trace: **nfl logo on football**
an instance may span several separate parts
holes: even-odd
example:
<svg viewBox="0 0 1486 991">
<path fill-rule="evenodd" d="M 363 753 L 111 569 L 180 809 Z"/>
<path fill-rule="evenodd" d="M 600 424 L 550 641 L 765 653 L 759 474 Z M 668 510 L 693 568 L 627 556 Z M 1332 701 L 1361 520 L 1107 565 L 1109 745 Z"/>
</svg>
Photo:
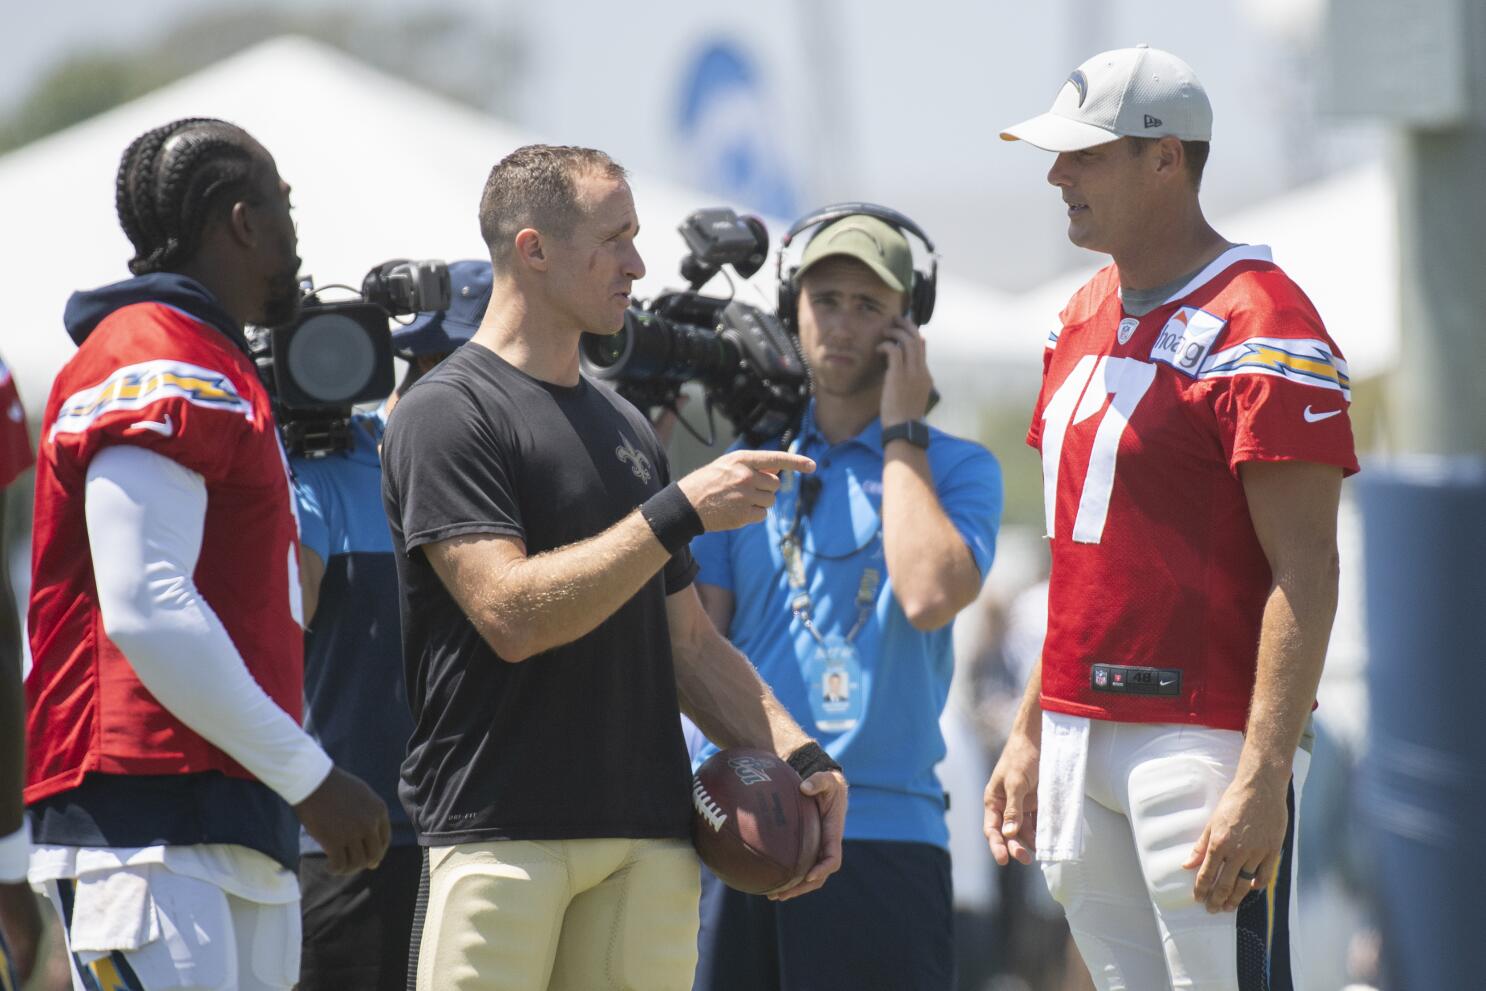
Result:
<svg viewBox="0 0 1486 991">
<path fill-rule="evenodd" d="M 771 780 L 765 769 L 766 765 L 755 758 L 746 756 L 731 759 L 727 762 L 743 785 L 753 785 Z"/>
</svg>

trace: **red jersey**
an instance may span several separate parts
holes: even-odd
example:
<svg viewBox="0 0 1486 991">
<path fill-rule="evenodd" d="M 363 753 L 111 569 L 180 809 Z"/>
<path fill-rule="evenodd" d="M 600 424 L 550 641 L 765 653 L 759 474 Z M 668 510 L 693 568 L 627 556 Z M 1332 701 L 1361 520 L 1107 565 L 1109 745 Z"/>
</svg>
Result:
<svg viewBox="0 0 1486 991">
<path fill-rule="evenodd" d="M 25 416 L 10 369 L 0 359 L 0 492 L 10 485 L 18 476 L 34 462 Z"/>
<path fill-rule="evenodd" d="M 1077 292 L 1061 315 L 1062 328 L 1050 338 L 1028 442 L 1042 453 L 1047 531 L 1052 551 L 1048 625 L 1042 664 L 1042 706 L 1050 711 L 1117 721 L 1190 723 L 1242 731 L 1254 686 L 1261 616 L 1271 588 L 1271 572 L 1250 520 L 1237 467 L 1247 460 L 1317 462 L 1357 471 L 1348 412 L 1350 393 L 1346 363 L 1308 299 L 1258 245 L 1231 248 L 1163 304 L 1139 319 L 1123 314 L 1116 267 L 1106 267 Z"/>
<path fill-rule="evenodd" d="M 298 534 L 284 460 L 266 392 L 249 357 L 223 332 L 176 307 L 152 299 L 124 304 L 81 331 L 81 348 L 58 374 L 45 408 L 37 474 L 29 628 L 34 667 L 27 681 L 28 804 L 78 786 L 89 771 L 118 775 L 172 775 L 216 770 L 238 779 L 251 777 L 241 766 L 175 718 L 141 684 L 127 660 L 102 631 L 84 513 L 84 486 L 89 460 L 107 445 L 132 444 L 168 457 L 203 477 L 208 504 L 194 582 L 201 596 L 219 618 L 253 676 L 275 702 L 298 720 L 302 702 L 302 635 L 298 605 Z"/>
</svg>

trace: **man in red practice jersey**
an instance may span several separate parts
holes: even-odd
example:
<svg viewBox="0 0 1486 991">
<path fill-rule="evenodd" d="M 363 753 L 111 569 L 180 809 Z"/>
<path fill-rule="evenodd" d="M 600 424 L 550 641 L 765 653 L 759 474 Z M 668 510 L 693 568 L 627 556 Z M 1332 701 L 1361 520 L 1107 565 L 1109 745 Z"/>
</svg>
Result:
<svg viewBox="0 0 1486 991">
<path fill-rule="evenodd" d="M 1309 761 L 1305 740 L 1337 599 L 1336 515 L 1342 477 L 1357 470 L 1347 410 L 1350 395 L 1346 365 L 1312 305 L 1261 246 L 1231 244 L 1207 224 L 1197 191 L 1212 129 L 1211 105 L 1189 66 L 1168 53 L 1141 47 L 1098 54 L 1069 75 L 1051 110 L 1001 134 L 1058 153 L 1048 178 L 1066 201 L 1070 241 L 1114 259 L 1072 297 L 1046 347 L 1043 380 L 1027 441 L 1042 452 L 1051 569 L 1047 639 L 1010 738 L 986 788 L 985 830 L 997 862 L 1039 860 L 1096 983 L 1103 988 L 1289 989 L 1296 985 L 1291 956 L 1295 811 Z"/>
<path fill-rule="evenodd" d="M 15 599 L 10 580 L 9 555 L 6 543 L 6 499 L 10 486 L 34 461 L 24 411 L 10 370 L 0 358 L 0 991 L 17 991 L 33 967 L 40 930 L 40 920 L 32 894 L 25 884 L 30 848 L 30 829 L 23 816 L 22 799 L 24 702 L 21 685 L 21 636 Z"/>
<path fill-rule="evenodd" d="M 296 238 L 287 185 L 267 151 L 246 132 L 220 120 L 187 118 L 146 132 L 126 149 L 117 179 L 120 224 L 136 249 L 129 280 L 71 297 L 64 320 L 79 349 L 58 374 L 45 409 L 38 456 L 29 629 L 34 666 L 28 678 L 26 799 L 36 833 L 29 880 L 47 893 L 64 924 L 76 988 L 196 988 L 214 991 L 271 991 L 296 985 L 299 961 L 298 819 L 341 871 L 377 864 L 389 843 L 386 807 L 366 785 L 337 768 L 301 727 L 303 641 L 298 569 L 299 539 L 287 471 L 268 400 L 245 341 L 243 324 L 275 325 L 293 317 L 298 302 Z"/>
</svg>

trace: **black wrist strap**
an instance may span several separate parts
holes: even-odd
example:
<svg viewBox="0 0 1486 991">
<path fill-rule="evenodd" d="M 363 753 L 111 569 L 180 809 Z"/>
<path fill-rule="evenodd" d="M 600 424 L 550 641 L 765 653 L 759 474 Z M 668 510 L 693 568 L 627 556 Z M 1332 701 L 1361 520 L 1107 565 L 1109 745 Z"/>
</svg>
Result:
<svg viewBox="0 0 1486 991">
<path fill-rule="evenodd" d="M 818 772 L 825 771 L 842 771 L 841 767 L 816 741 L 811 741 L 798 748 L 789 755 L 786 762 L 803 780 Z"/>
<path fill-rule="evenodd" d="M 921 418 L 898 423 L 882 429 L 881 438 L 884 447 L 893 440 L 902 439 L 913 445 L 922 449 L 926 449 L 930 446 L 931 435 L 927 425 Z"/>
<path fill-rule="evenodd" d="M 661 544 L 672 555 L 706 530 L 695 509 L 677 483 L 672 483 L 639 505 L 639 511 Z"/>
</svg>

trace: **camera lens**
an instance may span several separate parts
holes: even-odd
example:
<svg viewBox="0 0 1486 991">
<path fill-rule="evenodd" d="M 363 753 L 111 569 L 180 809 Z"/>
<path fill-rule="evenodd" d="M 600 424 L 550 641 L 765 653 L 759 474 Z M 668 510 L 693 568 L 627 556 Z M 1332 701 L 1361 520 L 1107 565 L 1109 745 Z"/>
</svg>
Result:
<svg viewBox="0 0 1486 991">
<path fill-rule="evenodd" d="M 699 325 L 668 315 L 631 308 L 626 311 L 623 329 L 612 335 L 583 334 L 579 350 L 586 368 L 596 378 L 627 383 L 662 383 L 679 384 L 693 379 L 712 380 L 731 378 L 739 359 L 738 349 L 714 327 Z M 704 319 L 709 314 L 697 314 Z"/>
<path fill-rule="evenodd" d="M 341 314 L 327 314 L 306 319 L 290 340 L 286 355 L 288 371 L 303 392 L 316 402 L 331 404 L 345 402 L 363 390 L 376 369 L 375 349 L 366 329 L 354 319 Z"/>
<path fill-rule="evenodd" d="M 629 346 L 629 330 L 627 326 L 614 335 L 604 335 L 585 333 L 580 340 L 583 357 L 595 368 L 609 368 L 622 361 Z"/>
</svg>

